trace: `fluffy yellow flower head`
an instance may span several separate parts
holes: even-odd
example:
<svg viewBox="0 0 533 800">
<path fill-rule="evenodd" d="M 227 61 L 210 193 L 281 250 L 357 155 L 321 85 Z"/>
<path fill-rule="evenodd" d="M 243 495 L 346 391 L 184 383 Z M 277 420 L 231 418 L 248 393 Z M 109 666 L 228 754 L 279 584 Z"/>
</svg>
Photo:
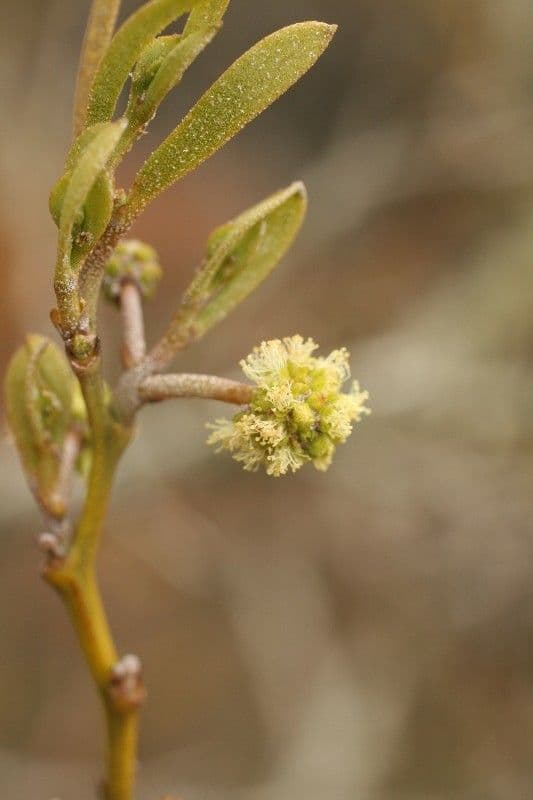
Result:
<svg viewBox="0 0 533 800">
<path fill-rule="evenodd" d="M 348 393 L 343 393 L 340 389 L 350 376 L 348 351 L 344 348 L 335 350 L 325 358 L 312 355 L 319 346 L 311 339 L 305 340 L 298 335 L 282 339 L 264 342 L 240 363 L 244 373 L 257 387 L 248 406 L 230 420 L 222 419 L 213 424 L 208 443 L 215 446 L 217 451 L 226 450 L 249 471 L 256 471 L 262 464 L 270 476 L 281 476 L 290 470 L 294 472 L 307 462 L 311 462 L 318 470 L 326 470 L 330 465 L 336 446 L 345 442 L 352 431 L 354 423 L 370 412 L 365 405 L 369 393 L 360 391 L 357 382 L 352 382 Z"/>
</svg>

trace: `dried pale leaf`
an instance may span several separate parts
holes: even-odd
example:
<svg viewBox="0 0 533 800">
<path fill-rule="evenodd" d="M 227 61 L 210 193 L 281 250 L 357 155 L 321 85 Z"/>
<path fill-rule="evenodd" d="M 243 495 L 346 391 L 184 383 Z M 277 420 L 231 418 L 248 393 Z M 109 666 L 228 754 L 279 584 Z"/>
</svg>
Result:
<svg viewBox="0 0 533 800">
<path fill-rule="evenodd" d="M 171 134 L 147 160 L 137 176 L 128 202 L 133 216 L 158 194 L 203 162 L 294 84 L 315 62 L 329 44 L 336 28 L 321 22 L 303 22 L 282 29 L 260 41 L 242 56 L 212 85 Z"/>
<path fill-rule="evenodd" d="M 129 17 L 114 36 L 100 65 L 95 77 L 90 94 L 87 113 L 87 124 L 109 121 L 113 114 L 120 94 L 133 68 L 143 51 L 162 30 L 184 13 L 191 10 L 199 0 L 151 0 Z"/>
</svg>

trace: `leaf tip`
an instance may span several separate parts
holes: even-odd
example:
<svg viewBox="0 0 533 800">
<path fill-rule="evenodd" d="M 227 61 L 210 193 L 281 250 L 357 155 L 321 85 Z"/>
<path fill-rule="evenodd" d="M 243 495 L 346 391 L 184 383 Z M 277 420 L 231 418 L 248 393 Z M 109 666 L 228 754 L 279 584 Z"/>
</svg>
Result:
<svg viewBox="0 0 533 800">
<path fill-rule="evenodd" d="M 301 196 L 304 201 L 307 201 L 308 195 L 306 187 L 303 181 L 299 180 L 294 182 L 291 186 L 291 193 L 298 194 Z"/>
<path fill-rule="evenodd" d="M 305 215 L 307 210 L 308 202 L 308 194 L 307 189 L 303 181 L 299 180 L 291 184 L 287 191 L 287 195 L 291 197 L 297 197 L 300 203 L 301 208 L 302 220 Z"/>
<path fill-rule="evenodd" d="M 123 116 L 124 117 L 121 117 L 113 123 L 115 129 L 121 133 L 125 130 L 128 124 L 128 120 L 127 117 Z"/>
<path fill-rule="evenodd" d="M 333 23 L 328 23 L 320 21 L 316 21 L 313 23 L 316 28 L 322 35 L 324 39 L 325 43 L 325 47 L 327 47 L 333 38 L 338 29 L 338 25 Z"/>
</svg>

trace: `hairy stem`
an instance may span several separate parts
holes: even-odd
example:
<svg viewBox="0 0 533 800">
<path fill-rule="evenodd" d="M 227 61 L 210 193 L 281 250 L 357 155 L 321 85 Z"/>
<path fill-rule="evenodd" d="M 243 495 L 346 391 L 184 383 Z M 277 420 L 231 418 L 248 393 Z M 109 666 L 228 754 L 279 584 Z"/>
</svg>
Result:
<svg viewBox="0 0 533 800">
<path fill-rule="evenodd" d="M 95 358 L 85 369 L 73 364 L 79 379 L 87 407 L 93 445 L 93 457 L 85 503 L 71 544 L 65 559 L 50 558 L 43 576 L 58 590 L 66 605 L 82 651 L 102 700 L 106 719 L 108 748 L 107 759 L 106 796 L 109 800 L 132 800 L 137 744 L 137 726 L 138 708 L 144 696 L 139 669 L 135 686 L 117 670 L 117 652 L 107 619 L 96 577 L 96 558 L 113 479 L 119 459 L 129 440 L 130 432 L 112 420 L 107 412 L 99 358 Z"/>
<path fill-rule="evenodd" d="M 164 374 L 150 376 L 141 382 L 138 389 L 139 397 L 146 402 L 154 402 L 172 398 L 197 398 L 212 399 L 240 405 L 247 404 L 253 398 L 254 386 L 210 375 L 190 374 L 182 373 L 180 374 Z"/>
<path fill-rule="evenodd" d="M 90 330 L 96 330 L 96 317 L 101 284 L 105 265 L 119 241 L 125 235 L 134 220 L 126 215 L 124 206 L 118 206 L 115 210 L 106 230 L 81 267 L 78 278 L 79 293 L 84 303 L 84 314 Z"/>
<path fill-rule="evenodd" d="M 120 308 L 122 323 L 123 344 L 122 349 L 122 360 L 125 367 L 130 368 L 138 364 L 145 357 L 146 347 L 144 327 L 144 318 L 142 306 L 142 298 L 138 286 L 132 281 L 124 281 L 120 288 Z"/>
</svg>

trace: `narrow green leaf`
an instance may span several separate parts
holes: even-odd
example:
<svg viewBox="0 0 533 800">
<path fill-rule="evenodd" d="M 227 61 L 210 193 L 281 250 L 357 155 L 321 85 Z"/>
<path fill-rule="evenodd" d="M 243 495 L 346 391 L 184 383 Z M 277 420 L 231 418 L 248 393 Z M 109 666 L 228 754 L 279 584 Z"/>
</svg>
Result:
<svg viewBox="0 0 533 800">
<path fill-rule="evenodd" d="M 69 254 L 72 241 L 72 233 L 75 223 L 83 212 L 84 205 L 90 192 L 98 177 L 103 171 L 127 123 L 122 119 L 113 123 L 109 123 L 98 132 L 80 155 L 73 170 L 64 196 L 59 223 L 59 235 L 60 253 L 64 256 Z"/>
<path fill-rule="evenodd" d="M 86 128 L 81 132 L 73 142 L 67 155 L 65 167 L 66 171 L 71 171 L 78 161 L 80 156 L 86 148 L 93 140 L 97 135 L 108 127 L 108 122 L 103 122 L 101 123 L 97 123 Z"/>
<path fill-rule="evenodd" d="M 143 105 L 143 119 L 149 120 L 164 98 L 172 88 L 178 84 L 186 70 L 215 36 L 221 25 L 222 19 L 230 0 L 200 0 L 190 12 L 187 22 L 180 40 L 171 51 L 163 60 L 153 80 L 147 90 Z"/>
<path fill-rule="evenodd" d="M 59 227 L 59 224 L 63 202 L 66 190 L 71 177 L 70 172 L 66 172 L 56 183 L 51 190 L 49 197 L 49 211 L 56 225 Z"/>
<path fill-rule="evenodd" d="M 92 124 L 110 120 L 114 112 L 120 93 L 128 78 L 130 73 L 143 51 L 162 30 L 184 13 L 191 10 L 200 0 L 151 0 L 129 17 L 114 36 L 97 71 L 90 93 L 87 114 L 87 123 Z"/>
<path fill-rule="evenodd" d="M 214 231 L 208 239 L 206 259 L 185 295 L 184 300 L 175 320 L 176 326 L 193 327 L 199 337 L 221 320 L 262 282 L 277 265 L 293 241 L 304 219 L 307 204 L 305 187 L 301 182 L 297 182 L 277 192 Z M 172 338 L 177 331 L 171 331 Z"/>
<path fill-rule="evenodd" d="M 150 120 L 163 100 L 172 88 L 178 84 L 186 70 L 202 51 L 216 33 L 216 28 L 212 27 L 207 31 L 192 34 L 186 37 L 182 37 L 162 62 L 156 74 L 146 90 L 142 102 L 137 104 L 130 119 L 137 125 L 142 124 Z"/>
<path fill-rule="evenodd" d="M 171 134 L 147 160 L 137 176 L 128 202 L 133 216 L 158 194 L 199 165 L 222 146 L 294 84 L 316 61 L 330 42 L 337 27 L 318 22 L 302 22 L 279 30 L 259 42 L 242 56 L 212 85 Z"/>
<path fill-rule="evenodd" d="M 78 161 L 82 153 L 98 134 L 107 129 L 109 123 L 98 123 L 83 130 L 74 141 L 67 155 L 64 174 L 57 182 L 52 189 L 49 198 L 49 210 L 57 226 L 59 227 L 61 212 L 66 191 L 71 179 L 72 172 Z"/>
<path fill-rule="evenodd" d="M 80 231 L 85 217 L 99 229 L 103 225 L 102 214 L 110 216 L 112 207 L 112 188 L 108 182 L 97 181 L 102 175 L 127 124 L 126 120 L 122 120 L 102 126 L 79 155 L 71 172 L 65 187 L 62 201 L 55 195 L 55 202 L 60 203 L 58 250 L 55 275 L 55 289 L 62 324 L 65 330 L 74 330 L 80 311 L 78 291 L 72 277 L 77 263 L 73 258 L 74 234 Z M 90 201 L 92 188 L 98 193 L 93 205 Z"/>
<path fill-rule="evenodd" d="M 72 245 L 71 263 L 74 268 L 90 251 L 96 242 L 104 232 L 112 215 L 114 198 L 114 186 L 112 177 L 103 171 L 97 178 L 89 192 L 82 211 L 78 216 L 72 236 L 73 240 Z M 59 226 L 64 197 L 71 178 L 71 173 L 66 173 L 56 185 L 52 191 L 49 202 L 51 214 L 55 222 Z"/>
<path fill-rule="evenodd" d="M 132 81 L 126 114 L 128 125 L 116 150 L 113 161 L 116 165 L 130 149 L 149 121 L 154 117 L 158 107 L 166 95 L 180 80 L 185 70 L 207 44 L 208 39 L 205 32 L 190 35 L 185 38 L 179 35 L 156 37 L 143 53 L 137 64 L 132 76 Z"/>
<path fill-rule="evenodd" d="M 87 107 L 90 89 L 97 70 L 112 37 L 120 6 L 120 0 L 93 0 L 82 47 L 75 93 L 74 112 L 74 134 L 78 135 L 86 123 Z"/>
<path fill-rule="evenodd" d="M 275 268 L 291 245 L 301 226 L 306 212 L 307 198 L 304 183 L 296 182 L 287 188 L 276 193 L 245 212 L 231 222 L 214 231 L 208 241 L 208 259 L 197 280 L 199 285 L 191 287 L 192 293 L 206 291 L 211 295 L 196 318 L 195 323 L 201 335 L 219 322 L 251 293 Z"/>
<path fill-rule="evenodd" d="M 155 37 L 143 51 L 136 64 L 132 74 L 132 86 L 130 97 L 129 106 L 131 106 L 133 94 L 137 102 L 140 102 L 142 94 L 147 90 L 165 59 L 175 47 L 183 38 L 181 34 L 172 34 L 170 35 L 162 35 Z"/>
<path fill-rule="evenodd" d="M 83 217 L 79 233 L 74 237 L 72 253 L 72 262 L 74 266 L 78 265 L 93 248 L 106 229 L 112 215 L 114 204 L 114 183 L 112 177 L 104 170 L 97 178 L 88 194 L 84 207 Z"/>
<path fill-rule="evenodd" d="M 225 12 L 229 4 L 229 0 L 200 0 L 192 10 L 189 16 L 183 33 L 184 37 L 194 34 L 209 30 L 211 27 L 219 28 Z"/>
<path fill-rule="evenodd" d="M 230 0 L 198 0 L 189 15 L 183 34 L 156 37 L 142 52 L 133 71 L 130 93 L 126 115 L 128 119 L 128 127 L 125 131 L 115 155 L 115 163 L 128 151 L 145 127 L 153 118 L 159 106 L 166 96 L 181 80 L 183 74 L 214 37 L 221 26 L 222 17 Z"/>
</svg>

